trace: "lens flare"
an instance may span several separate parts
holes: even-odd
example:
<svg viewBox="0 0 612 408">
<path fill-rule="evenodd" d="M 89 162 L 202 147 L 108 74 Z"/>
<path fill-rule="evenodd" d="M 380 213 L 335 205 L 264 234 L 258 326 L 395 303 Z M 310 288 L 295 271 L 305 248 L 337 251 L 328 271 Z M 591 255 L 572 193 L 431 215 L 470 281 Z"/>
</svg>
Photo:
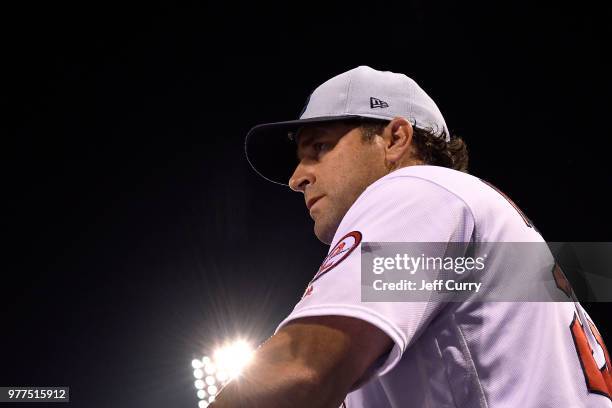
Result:
<svg viewBox="0 0 612 408">
<path fill-rule="evenodd" d="M 233 379 L 240 376 L 243 370 L 251 361 L 253 357 L 254 351 L 248 342 L 244 340 L 239 340 L 229 343 L 215 350 L 212 358 L 208 356 L 204 356 L 200 359 L 194 359 L 191 364 L 194 369 L 195 384 L 199 401 L 198 404 L 200 408 L 204 407 L 213 402 L 220 389 Z M 208 395 L 208 401 L 204 400 Z"/>
</svg>

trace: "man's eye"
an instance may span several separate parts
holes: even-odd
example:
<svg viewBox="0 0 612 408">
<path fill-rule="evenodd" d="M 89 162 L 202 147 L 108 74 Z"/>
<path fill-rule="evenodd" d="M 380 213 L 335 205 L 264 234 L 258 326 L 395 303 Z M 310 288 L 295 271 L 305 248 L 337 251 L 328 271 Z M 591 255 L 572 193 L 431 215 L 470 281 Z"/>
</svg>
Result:
<svg viewBox="0 0 612 408">
<path fill-rule="evenodd" d="M 329 150 L 329 144 L 327 143 L 322 143 L 318 142 L 320 143 L 315 143 L 313 144 L 313 148 L 316 153 Z"/>
</svg>

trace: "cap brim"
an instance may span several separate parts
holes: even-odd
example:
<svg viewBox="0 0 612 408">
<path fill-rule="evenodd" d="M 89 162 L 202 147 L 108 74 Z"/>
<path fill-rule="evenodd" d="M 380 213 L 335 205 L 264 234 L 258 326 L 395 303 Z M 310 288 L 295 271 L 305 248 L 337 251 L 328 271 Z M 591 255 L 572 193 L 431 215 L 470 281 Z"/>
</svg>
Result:
<svg viewBox="0 0 612 408">
<path fill-rule="evenodd" d="M 280 122 L 261 124 L 254 127 L 248 132 L 245 141 L 245 153 L 248 161 L 252 168 L 260 175 L 271 182 L 287 186 L 290 178 L 298 163 L 295 141 L 289 136 L 290 132 L 296 133 L 302 126 L 320 123 L 357 119 L 361 116 L 351 115 L 344 115 L 340 116 L 331 116 Z"/>
</svg>

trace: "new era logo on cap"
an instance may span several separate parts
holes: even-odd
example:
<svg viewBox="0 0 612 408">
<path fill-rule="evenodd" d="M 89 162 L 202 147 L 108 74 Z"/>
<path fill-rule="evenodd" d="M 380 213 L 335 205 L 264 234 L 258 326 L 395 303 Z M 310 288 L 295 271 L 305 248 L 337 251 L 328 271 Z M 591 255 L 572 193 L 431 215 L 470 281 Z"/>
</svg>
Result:
<svg viewBox="0 0 612 408">
<path fill-rule="evenodd" d="M 370 106 L 372 109 L 377 108 L 385 108 L 389 107 L 389 104 L 379 99 L 374 97 L 370 97 Z"/>
</svg>

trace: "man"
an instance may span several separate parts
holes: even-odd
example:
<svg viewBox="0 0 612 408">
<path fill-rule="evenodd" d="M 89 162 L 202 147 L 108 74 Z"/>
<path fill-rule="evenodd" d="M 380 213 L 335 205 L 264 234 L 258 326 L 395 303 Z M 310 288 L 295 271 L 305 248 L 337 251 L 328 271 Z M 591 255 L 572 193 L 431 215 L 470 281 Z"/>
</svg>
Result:
<svg viewBox="0 0 612 408">
<path fill-rule="evenodd" d="M 447 290 L 432 290 L 425 300 L 399 302 L 389 298 L 362 301 L 370 295 L 362 271 L 362 258 L 376 246 L 363 247 L 364 243 L 423 243 L 429 255 L 447 257 L 458 243 L 461 255 L 486 256 L 480 243 L 499 242 L 545 243 L 533 225 L 507 197 L 485 182 L 467 173 L 467 151 L 462 139 L 451 137 L 444 120 L 433 100 L 409 77 L 362 66 L 339 75 L 322 84 L 312 93 L 299 120 L 256 126 L 247 135 L 246 149 L 249 162 L 260 175 L 280 184 L 288 183 L 292 190 L 303 193 L 318 238 L 331 249 L 292 313 L 280 324 L 275 334 L 257 350 L 254 361 L 239 378 L 222 389 L 214 407 L 229 407 L 612 407 L 610 359 L 599 333 L 579 302 L 573 302 L 571 288 L 551 257 L 510 256 L 507 251 L 489 251 L 489 266 L 482 276 L 491 292 L 507 294 L 519 273 L 536 276 L 534 287 L 540 292 L 540 282 L 555 279 L 553 290 L 570 301 L 546 302 L 543 295 L 534 302 L 457 301 Z M 473 291 L 464 300 L 482 300 Z"/>
</svg>

